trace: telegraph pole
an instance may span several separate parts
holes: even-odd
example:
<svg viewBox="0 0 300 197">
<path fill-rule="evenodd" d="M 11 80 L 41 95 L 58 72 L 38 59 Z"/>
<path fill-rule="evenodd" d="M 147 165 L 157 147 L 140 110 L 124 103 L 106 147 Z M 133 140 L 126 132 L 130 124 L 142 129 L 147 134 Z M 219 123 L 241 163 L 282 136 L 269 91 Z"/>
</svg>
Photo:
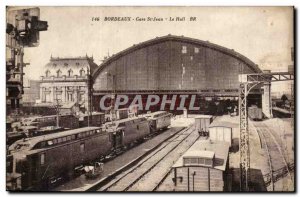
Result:
<svg viewBox="0 0 300 197">
<path fill-rule="evenodd" d="M 59 117 L 60 113 L 59 115 L 61 105 L 59 103 L 59 99 L 55 99 L 56 102 L 54 107 L 55 107 L 57 117 L 56 120 L 56 126 L 59 127 Z"/>
</svg>

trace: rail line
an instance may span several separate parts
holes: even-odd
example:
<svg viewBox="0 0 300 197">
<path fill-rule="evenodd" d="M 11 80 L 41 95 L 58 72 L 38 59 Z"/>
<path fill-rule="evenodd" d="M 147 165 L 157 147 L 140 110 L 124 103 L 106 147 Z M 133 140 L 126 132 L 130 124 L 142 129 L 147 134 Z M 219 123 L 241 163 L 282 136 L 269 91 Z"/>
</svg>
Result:
<svg viewBox="0 0 300 197">
<path fill-rule="evenodd" d="M 144 159 L 133 168 L 126 171 L 118 177 L 111 183 L 101 188 L 100 187 L 100 191 L 127 191 L 129 190 L 140 180 L 149 172 L 159 164 L 173 151 L 185 140 L 192 134 L 194 130 L 194 126 L 192 126 L 188 128 L 180 132 L 180 133 L 173 137 L 158 149 L 153 152 Z M 154 191 L 157 185 L 156 186 L 151 189 Z M 160 182 L 157 184 L 161 184 L 161 180 Z M 166 175 L 163 176 L 166 177 Z"/>
<path fill-rule="evenodd" d="M 262 138 L 261 142 L 266 151 L 268 156 L 268 160 L 270 167 L 270 171 L 267 182 L 269 184 L 271 184 L 273 192 L 274 191 L 289 191 L 288 186 L 289 188 L 289 183 L 293 183 L 293 181 L 289 166 L 287 162 L 286 161 L 280 146 L 279 145 L 274 136 L 266 125 L 263 123 L 254 122 L 254 126 L 255 126 L 259 134 L 260 138 Z"/>
</svg>

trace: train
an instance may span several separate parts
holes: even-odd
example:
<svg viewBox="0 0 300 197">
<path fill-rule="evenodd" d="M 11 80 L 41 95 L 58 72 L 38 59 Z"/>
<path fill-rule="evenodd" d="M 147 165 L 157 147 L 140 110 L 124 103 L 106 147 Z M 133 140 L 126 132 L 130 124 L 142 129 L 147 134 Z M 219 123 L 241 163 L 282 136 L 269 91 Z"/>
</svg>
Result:
<svg viewBox="0 0 300 197">
<path fill-rule="evenodd" d="M 57 124 L 57 115 L 51 115 L 49 116 L 37 116 L 25 118 L 22 119 L 21 122 L 23 126 L 35 126 L 39 128 L 42 127 L 52 126 L 56 126 Z M 59 126 L 65 128 L 74 129 L 79 127 L 79 118 L 73 115 L 59 115 Z"/>
<path fill-rule="evenodd" d="M 257 107 L 256 105 L 251 105 L 253 106 L 248 107 L 248 115 L 250 119 L 255 121 L 259 121 L 263 119 L 263 116 L 262 109 Z"/>
<path fill-rule="evenodd" d="M 101 160 L 115 156 L 135 144 L 144 140 L 144 138 L 154 132 L 149 125 L 150 120 L 142 116 L 137 117 L 133 117 L 105 123 L 100 127 L 87 127 L 69 130 L 61 132 L 30 138 L 25 138 L 17 141 L 10 146 L 8 150 L 7 163 L 7 180 L 11 183 L 6 185 L 8 190 L 27 190 L 31 191 L 38 190 L 40 191 L 47 190 L 61 180 L 71 178 L 76 175 L 76 170 L 81 166 L 97 160 Z M 165 116 L 160 116 L 168 123 Z M 166 128 L 166 123 L 162 125 Z M 170 120 L 172 116 L 168 116 Z"/>
<path fill-rule="evenodd" d="M 164 111 L 156 111 L 158 112 L 148 113 L 144 116 L 149 120 L 149 124 L 151 132 L 154 132 L 165 129 L 169 126 L 171 125 L 171 120 L 172 114 L 168 112 Z"/>
</svg>

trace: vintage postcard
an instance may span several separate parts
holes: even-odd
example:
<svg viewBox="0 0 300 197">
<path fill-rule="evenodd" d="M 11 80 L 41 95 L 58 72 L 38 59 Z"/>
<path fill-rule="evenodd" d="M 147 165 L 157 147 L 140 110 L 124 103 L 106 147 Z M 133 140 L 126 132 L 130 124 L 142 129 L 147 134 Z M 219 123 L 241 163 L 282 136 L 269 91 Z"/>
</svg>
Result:
<svg viewBox="0 0 300 197">
<path fill-rule="evenodd" d="M 118 192 L 291 192 L 295 191 L 294 60 L 294 7 L 158 7 L 42 6 L 30 7 L 6 6 L 6 191 Z"/>
</svg>

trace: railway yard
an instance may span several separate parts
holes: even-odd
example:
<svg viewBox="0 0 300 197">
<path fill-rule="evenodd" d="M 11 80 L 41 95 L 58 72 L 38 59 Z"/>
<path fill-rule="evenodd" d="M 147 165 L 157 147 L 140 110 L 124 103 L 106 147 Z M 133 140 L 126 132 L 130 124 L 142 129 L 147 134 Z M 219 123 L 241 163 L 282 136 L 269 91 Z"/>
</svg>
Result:
<svg viewBox="0 0 300 197">
<path fill-rule="evenodd" d="M 97 37 L 90 39 L 93 43 L 86 46 L 104 46 L 109 43 L 114 54 L 101 57 L 77 56 L 65 57 L 58 50 L 56 58 L 48 53 L 49 61 L 44 59 L 48 54 L 41 55 L 45 64 L 37 80 L 29 80 L 25 88 L 23 67 L 30 64 L 22 61 L 33 58 L 24 57 L 24 47 L 37 47 L 39 43 L 39 31 L 45 31 L 48 27 L 47 21 L 39 21 L 40 8 L 12 9 L 7 6 L 6 59 L 6 190 L 11 191 L 118 192 L 289 192 L 295 192 L 295 142 L 296 134 L 294 120 L 295 112 L 294 105 L 294 48 L 292 42 L 270 47 L 276 49 L 285 46 L 284 51 L 273 51 L 263 50 L 266 54 L 255 54 L 257 47 L 251 48 L 246 43 L 260 43 L 260 39 L 244 42 L 244 32 L 237 42 L 233 40 L 224 45 L 238 47 L 232 49 L 201 39 L 169 34 L 159 37 L 138 32 L 135 39 L 128 39 L 127 48 L 120 41 L 97 44 Z M 268 54 L 284 54 L 283 60 L 287 60 L 290 50 L 291 60 L 282 62 L 278 61 L 278 67 L 269 62 L 274 62 Z M 269 17 L 268 8 L 263 8 L 258 16 L 264 20 L 261 13 Z M 286 11 L 293 21 L 293 8 L 285 7 Z M 240 49 L 258 61 L 254 62 L 245 55 L 238 53 Z M 270 43 L 274 44 L 273 36 L 263 36 L 262 40 L 270 38 Z M 188 27 L 173 25 L 176 31 Z M 256 19 L 249 24 L 242 20 L 248 27 L 253 24 L 258 24 Z M 264 24 L 274 24 L 266 17 Z M 49 20 L 53 26 L 58 20 Z M 48 8 L 43 7 L 41 17 Z M 55 11 L 54 15 L 58 17 L 60 12 Z M 212 19 L 221 19 L 221 17 L 208 17 Z M 87 15 L 80 12 L 80 18 Z M 132 13 L 143 8 L 135 8 Z M 290 24 L 282 21 L 277 24 Z M 70 31 L 80 32 L 78 28 Z M 274 10 L 277 16 L 280 10 Z M 210 24 L 221 24 L 211 21 Z M 240 13 L 254 13 L 249 11 Z M 279 86 L 272 86 L 276 82 Z M 97 27 L 92 24 L 90 28 Z M 51 50 L 56 50 L 54 45 Z M 96 50 L 93 54 L 99 54 Z"/>
<path fill-rule="evenodd" d="M 53 189 L 53 191 L 129 191 L 156 191 L 160 192 L 169 191 L 175 191 L 172 167 L 177 160 L 196 142 L 200 140 L 205 141 L 206 137 L 199 136 L 195 129 L 195 116 L 191 115 L 187 118 L 179 116 L 171 120 L 171 128 L 141 144 L 131 149 L 106 163 L 104 169 L 103 174 L 97 180 L 87 180 L 83 175 L 67 182 Z M 250 183 L 253 191 L 293 191 L 294 172 L 293 169 L 293 136 L 290 123 L 290 119 L 281 119 L 276 118 L 257 122 L 251 121 L 250 125 L 250 136 L 251 158 L 256 158 L 251 161 Z M 239 186 L 239 139 L 239 130 L 238 117 L 232 117 L 228 115 L 214 117 L 212 125 L 230 125 L 232 128 L 232 142 L 228 157 L 228 165 L 224 186 L 224 191 L 236 191 Z M 272 130 L 274 125 L 282 129 L 276 130 Z M 278 138 L 284 134 L 285 138 Z"/>
</svg>

